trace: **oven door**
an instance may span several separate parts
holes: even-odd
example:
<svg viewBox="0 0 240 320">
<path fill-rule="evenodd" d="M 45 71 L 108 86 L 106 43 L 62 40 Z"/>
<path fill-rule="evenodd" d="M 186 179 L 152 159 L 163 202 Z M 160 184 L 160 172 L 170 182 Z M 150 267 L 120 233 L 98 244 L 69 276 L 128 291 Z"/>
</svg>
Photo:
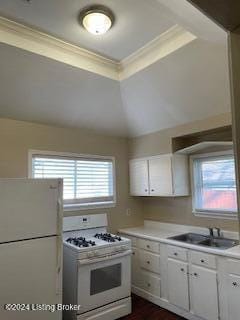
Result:
<svg viewBox="0 0 240 320">
<path fill-rule="evenodd" d="M 78 292 L 77 290 L 78 303 L 81 307 L 78 313 L 83 313 L 99 307 L 130 296 L 131 276 L 131 250 L 127 250 L 127 251 L 108 256 L 85 260 L 78 260 Z"/>
</svg>

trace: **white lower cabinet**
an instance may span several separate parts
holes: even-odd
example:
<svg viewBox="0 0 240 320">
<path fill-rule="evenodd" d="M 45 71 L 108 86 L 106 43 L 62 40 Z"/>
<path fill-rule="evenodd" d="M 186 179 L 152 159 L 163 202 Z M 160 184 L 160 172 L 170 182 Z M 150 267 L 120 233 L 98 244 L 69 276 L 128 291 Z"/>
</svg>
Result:
<svg viewBox="0 0 240 320">
<path fill-rule="evenodd" d="M 188 281 L 188 264 L 184 262 L 175 260 L 173 259 L 168 259 L 168 298 L 169 302 L 174 305 L 186 310 L 189 311 L 189 291 L 188 286 L 189 288 Z"/>
<path fill-rule="evenodd" d="M 133 245 L 132 266 L 132 288 L 133 292 L 152 302 L 177 314 L 189 320 L 236 320 L 240 319 L 240 260 L 225 257 L 166 244 L 155 241 L 150 241 L 136 237 L 131 237 Z"/>
<path fill-rule="evenodd" d="M 132 283 L 134 286 L 139 287 L 141 286 L 141 281 L 140 266 L 139 249 L 133 247 L 132 250 L 132 263 L 131 267 Z"/>
<path fill-rule="evenodd" d="M 216 271 L 192 265 L 190 269 L 190 292 L 191 307 L 193 314 L 207 320 L 219 320 L 218 295 L 217 273 Z"/>
<path fill-rule="evenodd" d="M 240 315 L 240 276 L 232 275 L 228 275 L 227 280 L 227 292 L 226 296 L 228 299 L 228 320 L 234 320 L 239 319 Z"/>
</svg>

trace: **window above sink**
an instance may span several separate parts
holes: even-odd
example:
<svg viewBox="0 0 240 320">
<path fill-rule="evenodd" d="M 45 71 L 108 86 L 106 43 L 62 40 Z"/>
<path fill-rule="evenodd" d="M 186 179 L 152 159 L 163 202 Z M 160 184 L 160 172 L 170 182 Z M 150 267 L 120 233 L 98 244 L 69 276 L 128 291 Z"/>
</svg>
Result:
<svg viewBox="0 0 240 320">
<path fill-rule="evenodd" d="M 237 219 L 237 201 L 236 190 L 235 165 L 233 151 L 225 151 L 223 152 L 214 152 L 206 154 L 198 154 L 190 157 L 191 179 L 193 214 L 200 216 L 208 216 L 216 218 L 216 217 Z"/>
</svg>

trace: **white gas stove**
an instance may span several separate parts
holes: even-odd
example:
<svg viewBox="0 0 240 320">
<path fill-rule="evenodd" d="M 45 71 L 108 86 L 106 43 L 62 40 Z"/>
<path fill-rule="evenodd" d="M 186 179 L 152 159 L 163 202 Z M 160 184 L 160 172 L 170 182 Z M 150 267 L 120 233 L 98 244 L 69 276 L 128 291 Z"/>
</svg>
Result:
<svg viewBox="0 0 240 320">
<path fill-rule="evenodd" d="M 63 228 L 64 258 L 64 267 L 63 290 L 64 304 L 79 305 L 79 310 L 65 312 L 64 319 L 69 320 L 77 320 L 88 319 L 105 320 L 107 315 L 108 319 L 115 320 L 131 312 L 130 284 L 131 280 L 130 274 L 131 254 L 131 243 L 129 239 L 107 233 L 107 218 L 106 214 L 99 214 L 97 215 L 81 216 L 64 218 Z"/>
</svg>

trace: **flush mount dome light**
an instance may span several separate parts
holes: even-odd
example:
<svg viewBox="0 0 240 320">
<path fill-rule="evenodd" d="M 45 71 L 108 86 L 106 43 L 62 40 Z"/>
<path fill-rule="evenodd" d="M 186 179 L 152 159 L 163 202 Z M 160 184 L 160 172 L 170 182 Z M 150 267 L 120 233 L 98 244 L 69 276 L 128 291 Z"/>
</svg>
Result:
<svg viewBox="0 0 240 320">
<path fill-rule="evenodd" d="M 79 16 L 80 22 L 85 29 L 89 32 L 95 35 L 100 35 L 106 33 L 112 26 L 114 22 L 114 15 L 110 9 L 104 6 L 100 5 L 94 5 L 85 8 L 81 11 Z"/>
</svg>

